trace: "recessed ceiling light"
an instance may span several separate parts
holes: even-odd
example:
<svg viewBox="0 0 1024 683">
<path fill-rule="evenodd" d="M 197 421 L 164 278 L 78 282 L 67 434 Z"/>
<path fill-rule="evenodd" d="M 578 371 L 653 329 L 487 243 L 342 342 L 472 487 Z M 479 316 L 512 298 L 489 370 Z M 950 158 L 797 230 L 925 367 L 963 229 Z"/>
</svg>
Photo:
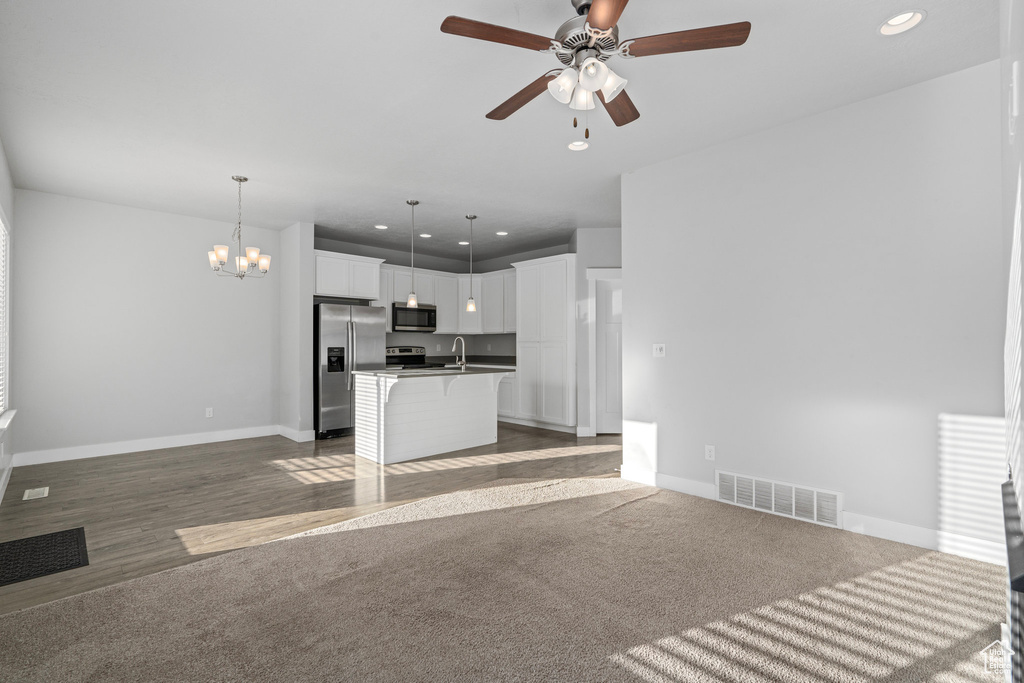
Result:
<svg viewBox="0 0 1024 683">
<path fill-rule="evenodd" d="M 507 232 L 502 231 L 494 233 L 499 236 L 507 236 L 508 234 Z"/>
<path fill-rule="evenodd" d="M 589 147 L 589 143 L 585 141 L 574 141 L 568 145 L 568 148 L 573 151 L 583 151 Z"/>
<path fill-rule="evenodd" d="M 430 238 L 432 234 L 428 234 L 424 233 L 419 235 L 422 238 Z"/>
<path fill-rule="evenodd" d="M 388 229 L 388 226 L 384 225 L 375 225 L 374 227 L 379 230 L 384 230 Z"/>
<path fill-rule="evenodd" d="M 882 35 L 895 35 L 906 31 L 916 26 L 924 19 L 926 12 L 922 10 L 913 10 L 900 13 L 894 16 L 881 25 L 879 30 Z"/>
<path fill-rule="evenodd" d="M 470 242 L 466 241 L 460 241 L 458 244 L 461 246 L 468 246 Z"/>
</svg>

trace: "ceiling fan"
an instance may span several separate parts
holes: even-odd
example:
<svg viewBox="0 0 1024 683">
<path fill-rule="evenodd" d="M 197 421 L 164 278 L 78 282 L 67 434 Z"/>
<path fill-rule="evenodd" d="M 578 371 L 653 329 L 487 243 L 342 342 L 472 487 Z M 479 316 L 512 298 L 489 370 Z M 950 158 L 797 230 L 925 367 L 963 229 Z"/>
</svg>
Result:
<svg viewBox="0 0 1024 683">
<path fill-rule="evenodd" d="M 441 25 L 442 32 L 554 54 L 566 67 L 548 72 L 518 92 L 486 115 L 488 119 L 503 120 L 547 90 L 559 101 L 573 109 L 593 109 L 595 98 L 601 102 L 618 127 L 639 119 L 639 112 L 624 90 L 626 81 L 612 72 L 604 63 L 613 56 L 628 58 L 743 45 L 752 27 L 748 21 L 650 36 L 619 42 L 617 23 L 629 0 L 570 0 L 578 15 L 562 24 L 553 39 L 509 28 L 455 16 L 448 16 Z"/>
</svg>

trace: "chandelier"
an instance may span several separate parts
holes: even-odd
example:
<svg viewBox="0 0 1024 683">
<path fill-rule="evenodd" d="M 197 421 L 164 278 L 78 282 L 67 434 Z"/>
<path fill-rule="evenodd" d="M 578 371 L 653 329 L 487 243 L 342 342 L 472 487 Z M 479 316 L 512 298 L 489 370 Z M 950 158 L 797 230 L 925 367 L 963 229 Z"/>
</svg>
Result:
<svg viewBox="0 0 1024 683">
<path fill-rule="evenodd" d="M 220 276 L 231 276 L 241 279 L 247 276 L 256 277 L 262 277 L 268 273 L 272 256 L 265 254 L 261 254 L 259 247 L 246 247 L 243 256 L 242 243 L 241 202 L 241 184 L 248 181 L 248 177 L 236 175 L 231 178 L 238 183 L 238 219 L 231 239 L 237 243 L 237 255 L 234 259 L 235 268 L 233 271 L 225 267 L 229 260 L 229 245 L 215 245 L 214 250 L 208 252 L 210 267 Z"/>
</svg>

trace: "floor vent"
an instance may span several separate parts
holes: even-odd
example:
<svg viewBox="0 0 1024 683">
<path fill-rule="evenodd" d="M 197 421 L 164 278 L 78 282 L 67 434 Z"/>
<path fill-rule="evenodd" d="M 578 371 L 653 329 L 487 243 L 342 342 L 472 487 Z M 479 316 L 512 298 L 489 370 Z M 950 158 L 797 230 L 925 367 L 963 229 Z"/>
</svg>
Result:
<svg viewBox="0 0 1024 683">
<path fill-rule="evenodd" d="M 842 494 L 840 493 L 720 471 L 716 471 L 716 486 L 718 493 L 718 500 L 741 506 L 836 528 L 842 528 Z"/>
</svg>

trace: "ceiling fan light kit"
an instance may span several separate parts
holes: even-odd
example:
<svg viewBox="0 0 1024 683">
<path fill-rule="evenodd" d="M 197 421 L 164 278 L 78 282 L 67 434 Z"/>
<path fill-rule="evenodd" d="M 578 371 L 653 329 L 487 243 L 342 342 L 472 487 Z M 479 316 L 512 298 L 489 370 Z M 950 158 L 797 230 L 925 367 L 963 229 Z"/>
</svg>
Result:
<svg viewBox="0 0 1024 683">
<path fill-rule="evenodd" d="M 628 81 L 616 74 L 605 64 L 612 56 L 627 59 L 654 55 L 737 46 L 745 43 L 751 28 L 750 22 L 740 22 L 619 41 L 618 21 L 629 0 L 569 0 L 578 15 L 561 24 L 553 39 L 530 33 L 451 15 L 441 24 L 441 31 L 450 34 L 551 53 L 566 67 L 556 76 L 553 71 L 543 75 L 487 114 L 488 119 L 503 120 L 547 90 L 555 100 L 575 110 L 595 109 L 594 92 L 618 127 L 639 119 L 639 112 L 624 90 Z"/>
</svg>

